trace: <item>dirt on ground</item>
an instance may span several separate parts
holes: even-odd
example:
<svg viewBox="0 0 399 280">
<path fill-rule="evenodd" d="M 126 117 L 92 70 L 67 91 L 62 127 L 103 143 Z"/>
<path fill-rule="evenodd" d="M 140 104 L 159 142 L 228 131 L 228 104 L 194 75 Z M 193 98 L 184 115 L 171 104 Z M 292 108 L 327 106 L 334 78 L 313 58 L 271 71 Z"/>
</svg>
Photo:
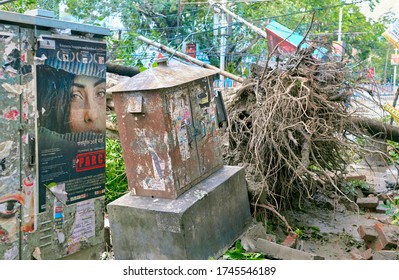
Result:
<svg viewBox="0 0 399 280">
<path fill-rule="evenodd" d="M 373 227 L 378 223 L 388 225 L 390 222 L 390 217 L 384 212 L 380 211 L 377 213 L 376 209 L 368 209 L 358 208 L 351 203 L 342 199 L 337 200 L 326 195 L 319 194 L 314 196 L 313 201 L 306 202 L 300 210 L 289 210 L 280 212 L 297 235 L 296 241 L 293 247 L 295 249 L 307 252 L 322 257 L 327 260 L 343 260 L 362 259 L 367 252 L 372 253 L 369 247 L 360 235 L 358 230 L 360 226 L 368 226 Z M 370 186 L 370 190 L 362 195 L 367 196 L 380 196 L 381 194 L 394 193 L 398 191 L 386 186 L 397 185 L 397 168 L 393 166 L 380 166 L 376 165 L 371 167 L 366 164 L 355 164 L 349 166 L 349 172 L 348 177 L 358 178 L 364 178 L 366 183 Z M 282 243 L 287 236 L 284 225 L 278 228 L 273 228 L 269 229 L 265 226 L 267 233 L 276 236 L 275 242 Z M 397 233 L 399 233 L 399 226 L 397 226 Z"/>
</svg>

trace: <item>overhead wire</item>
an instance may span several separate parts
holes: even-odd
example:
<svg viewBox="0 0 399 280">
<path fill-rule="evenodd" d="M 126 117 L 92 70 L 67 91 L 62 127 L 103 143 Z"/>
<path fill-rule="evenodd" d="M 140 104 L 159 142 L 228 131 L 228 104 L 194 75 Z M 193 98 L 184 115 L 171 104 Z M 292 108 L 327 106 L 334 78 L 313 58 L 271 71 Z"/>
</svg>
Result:
<svg viewBox="0 0 399 280">
<path fill-rule="evenodd" d="M 260 22 L 272 19 L 291 16 L 299 14 L 303 14 L 322 11 L 328 12 L 326 11 L 331 8 L 339 7 L 361 3 L 368 1 L 366 0 L 361 0 L 359 1 L 354 1 L 351 3 L 342 3 L 338 5 L 333 5 L 317 7 L 303 11 L 294 12 L 290 13 L 273 16 L 266 17 L 250 20 L 253 22 Z M 207 20 L 211 7 L 209 5 L 204 26 L 204 30 L 192 32 L 185 37 L 183 41 L 179 44 L 179 48 L 186 39 L 191 36 L 196 36 L 205 33 L 211 32 L 225 28 L 232 28 L 238 26 L 241 28 L 242 23 L 236 22 L 231 23 L 224 27 L 220 26 L 212 29 L 207 29 L 208 24 Z M 176 30 L 183 30 L 188 28 L 183 26 L 176 27 L 164 27 L 156 28 L 140 29 L 142 35 L 146 31 L 155 30 L 159 31 Z M 212 55 L 211 50 L 222 47 L 220 44 L 217 44 L 205 49 L 201 49 L 201 52 L 205 53 L 208 57 L 217 56 L 219 55 L 213 54 Z M 176 39 L 176 36 L 172 38 L 167 38 L 168 46 L 172 41 Z M 227 53 L 228 56 L 232 55 L 239 56 L 241 52 Z M 348 32 L 343 34 L 356 34 L 362 31 L 354 31 L 352 32 Z M 236 43 L 232 43 L 230 44 L 226 44 L 226 48 L 237 44 Z M 198 8 L 194 12 L 198 12 L 206 9 L 204 8 Z M 268 1 L 256 1 L 259 2 L 270 2 Z M 242 56 L 246 56 L 249 54 L 242 54 Z M 185 2 L 181 2 L 181 4 L 185 4 Z M 187 12 L 193 12 L 193 10 L 191 10 Z M 175 15 L 167 15 L 170 16 L 177 16 Z M 322 34 L 326 37 L 328 35 Z M 238 0 L 234 2 L 239 2 Z M 205 3 L 204 1 L 200 3 Z"/>
</svg>

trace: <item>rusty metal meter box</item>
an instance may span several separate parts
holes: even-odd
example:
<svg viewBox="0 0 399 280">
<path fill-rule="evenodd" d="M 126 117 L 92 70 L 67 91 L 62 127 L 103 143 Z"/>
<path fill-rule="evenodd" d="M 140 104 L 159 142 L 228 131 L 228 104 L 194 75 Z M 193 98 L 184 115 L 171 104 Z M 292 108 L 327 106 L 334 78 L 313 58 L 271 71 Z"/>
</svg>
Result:
<svg viewBox="0 0 399 280">
<path fill-rule="evenodd" d="M 213 87 L 213 77 L 218 71 L 203 68 L 174 61 L 173 63 L 160 62 L 158 67 L 149 69 L 110 89 L 112 93 L 123 152 L 129 188 L 132 195 L 157 197 L 174 199 L 187 190 L 223 166 L 222 158 L 218 134 L 218 125 Z"/>
<path fill-rule="evenodd" d="M 98 259 L 104 243 L 103 227 L 105 178 L 105 82 L 106 72 L 105 59 L 106 51 L 105 36 L 109 35 L 109 29 L 62 21 L 50 18 L 0 11 L 0 127 L 1 131 L 0 138 L 0 259 L 12 260 L 19 259 L 60 259 L 65 258 Z"/>
</svg>

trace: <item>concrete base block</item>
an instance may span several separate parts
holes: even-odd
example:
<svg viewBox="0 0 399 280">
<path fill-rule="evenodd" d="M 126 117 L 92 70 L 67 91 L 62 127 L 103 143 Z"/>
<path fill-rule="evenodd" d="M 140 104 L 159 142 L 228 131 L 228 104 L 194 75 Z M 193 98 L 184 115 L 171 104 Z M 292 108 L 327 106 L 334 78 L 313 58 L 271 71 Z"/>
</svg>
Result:
<svg viewBox="0 0 399 280">
<path fill-rule="evenodd" d="M 108 211 L 115 259 L 162 260 L 207 259 L 216 258 L 236 240 L 245 231 L 252 221 L 250 210 L 244 168 L 231 166 L 225 166 L 174 200 L 157 198 L 133 196 L 127 194 L 108 205 Z"/>
</svg>

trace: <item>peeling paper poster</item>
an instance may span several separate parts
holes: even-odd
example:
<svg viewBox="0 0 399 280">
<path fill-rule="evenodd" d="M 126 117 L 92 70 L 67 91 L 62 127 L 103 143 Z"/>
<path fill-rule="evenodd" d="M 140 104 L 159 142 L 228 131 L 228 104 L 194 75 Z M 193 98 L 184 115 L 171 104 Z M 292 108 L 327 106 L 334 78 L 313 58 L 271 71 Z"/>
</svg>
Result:
<svg viewBox="0 0 399 280">
<path fill-rule="evenodd" d="M 80 241 L 84 241 L 91 237 L 95 236 L 95 209 L 94 200 L 88 200 L 90 201 L 85 201 L 77 204 L 75 219 L 72 229 L 71 234 L 68 240 L 68 245 L 80 242 Z"/>
<path fill-rule="evenodd" d="M 44 37 L 40 41 L 39 47 L 36 53 L 37 57 L 46 57 L 45 62 L 36 65 L 36 87 L 37 97 L 36 108 L 38 115 L 38 187 L 39 193 L 38 197 L 39 213 L 46 212 L 47 190 L 51 191 L 60 201 L 68 205 L 105 195 L 105 165 L 106 99 L 105 95 L 106 87 L 106 67 L 105 63 L 106 45 L 102 42 L 73 40 L 65 38 Z M 14 114 L 9 114 L 11 118 Z"/>
</svg>

